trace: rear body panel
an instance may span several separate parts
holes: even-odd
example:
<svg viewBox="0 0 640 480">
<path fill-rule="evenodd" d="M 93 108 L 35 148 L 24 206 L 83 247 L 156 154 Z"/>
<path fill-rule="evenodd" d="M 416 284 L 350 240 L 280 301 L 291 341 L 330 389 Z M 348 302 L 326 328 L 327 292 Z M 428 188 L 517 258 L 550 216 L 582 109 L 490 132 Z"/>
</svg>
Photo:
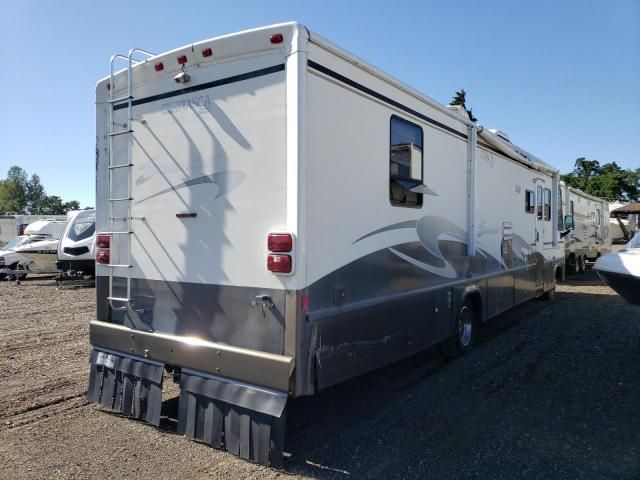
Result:
<svg viewBox="0 0 640 480">
<path fill-rule="evenodd" d="M 266 236 L 272 230 L 286 227 L 286 164 L 284 55 L 278 52 L 200 68 L 192 74 L 191 91 L 183 93 L 170 76 L 134 88 L 137 105 L 132 108 L 135 128 L 131 141 L 126 134 L 114 140 L 114 164 L 127 163 L 128 141 L 131 145 L 133 169 L 112 170 L 111 192 L 101 192 L 97 217 L 98 231 L 123 230 L 127 223 L 122 221 L 109 222 L 106 198 L 133 197 L 130 214 L 133 218 L 130 251 L 124 235 L 112 237 L 111 263 L 124 264 L 130 259 L 132 309 L 110 311 L 108 303 L 108 267 L 98 265 L 98 319 L 138 329 L 200 338 L 275 353 L 283 352 L 284 302 L 282 282 L 266 270 Z M 112 296 L 125 297 L 127 280 L 122 271 L 116 271 L 113 280 Z M 250 302 L 258 295 L 270 295 L 275 307 L 264 312 Z M 104 156 L 98 160 L 99 185 L 108 184 L 107 162 Z M 126 202 L 113 202 L 113 218 L 122 218 L 128 215 Z M 114 105 L 116 123 L 126 123 L 126 103 Z M 219 82 L 210 86 L 212 77 Z"/>
</svg>

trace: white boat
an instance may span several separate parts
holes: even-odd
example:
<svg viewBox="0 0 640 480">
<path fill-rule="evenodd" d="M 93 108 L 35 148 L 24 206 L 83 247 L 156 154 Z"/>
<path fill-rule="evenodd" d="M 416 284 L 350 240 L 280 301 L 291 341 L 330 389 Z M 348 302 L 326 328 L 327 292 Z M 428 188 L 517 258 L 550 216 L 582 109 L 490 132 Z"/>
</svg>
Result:
<svg viewBox="0 0 640 480">
<path fill-rule="evenodd" d="M 596 262 L 594 267 L 600 278 L 628 302 L 635 305 L 640 305 L 640 233 L 631 239 L 620 251 L 602 256 Z"/>
<path fill-rule="evenodd" d="M 30 243 L 16 248 L 15 252 L 19 254 L 27 260 L 28 264 L 29 270 L 40 272 L 55 272 L 58 270 L 56 266 L 57 260 L 58 239 L 47 239 Z"/>
</svg>

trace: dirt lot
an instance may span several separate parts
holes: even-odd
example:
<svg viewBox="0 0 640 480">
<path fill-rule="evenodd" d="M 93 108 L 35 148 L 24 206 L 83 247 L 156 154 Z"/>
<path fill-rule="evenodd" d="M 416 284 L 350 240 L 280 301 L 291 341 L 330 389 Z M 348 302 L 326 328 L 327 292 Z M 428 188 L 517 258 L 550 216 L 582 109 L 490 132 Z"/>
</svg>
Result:
<svg viewBox="0 0 640 480">
<path fill-rule="evenodd" d="M 476 348 L 463 359 L 448 362 L 432 350 L 290 405 L 285 450 L 290 453 L 283 473 L 257 466 L 176 435 L 174 422 L 164 418 L 161 430 L 104 411 L 83 401 L 88 372 L 88 323 L 93 315 L 93 288 L 57 291 L 49 279 L 27 280 L 19 287 L 3 281 L 0 285 L 0 478 L 216 478 L 463 478 L 640 478 L 640 360 L 639 341 L 640 309 L 629 306 L 590 273 L 559 287 L 555 302 L 533 301 L 497 318 L 484 328 Z M 169 418 L 175 414 L 175 402 L 164 402 Z"/>
</svg>

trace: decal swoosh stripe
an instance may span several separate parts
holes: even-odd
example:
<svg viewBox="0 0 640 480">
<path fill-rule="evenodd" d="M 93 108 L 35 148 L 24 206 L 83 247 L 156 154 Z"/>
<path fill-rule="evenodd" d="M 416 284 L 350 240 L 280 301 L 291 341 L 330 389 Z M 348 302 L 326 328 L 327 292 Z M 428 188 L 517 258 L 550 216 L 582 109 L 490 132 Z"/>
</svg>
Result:
<svg viewBox="0 0 640 480">
<path fill-rule="evenodd" d="M 132 101 L 132 105 L 135 106 L 177 96 L 202 90 L 217 87 L 234 83 L 267 75 L 285 70 L 285 64 L 280 64 L 274 66 L 261 69 L 201 84 L 168 92 L 139 99 Z M 128 102 L 124 102 L 113 105 L 113 111 L 117 110 L 127 108 Z"/>
<path fill-rule="evenodd" d="M 364 239 L 382 232 L 390 231 L 398 229 L 409 228 L 415 228 L 417 223 L 416 219 L 415 220 L 407 221 L 401 222 L 383 227 L 373 231 L 359 238 L 352 243 L 352 245 Z"/>
</svg>

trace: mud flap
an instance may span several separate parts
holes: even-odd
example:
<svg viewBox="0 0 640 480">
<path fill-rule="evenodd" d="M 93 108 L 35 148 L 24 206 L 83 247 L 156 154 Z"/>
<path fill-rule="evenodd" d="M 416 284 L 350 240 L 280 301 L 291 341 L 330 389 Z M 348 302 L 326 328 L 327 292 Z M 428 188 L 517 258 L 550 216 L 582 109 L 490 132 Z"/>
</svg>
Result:
<svg viewBox="0 0 640 480">
<path fill-rule="evenodd" d="M 133 417 L 147 422 L 156 426 L 160 424 L 162 393 L 163 364 L 119 355 L 114 353 L 101 351 L 93 349 L 90 358 L 90 376 L 87 397 L 88 401 L 99 403 L 106 408 L 118 411 L 124 415 Z"/>
<path fill-rule="evenodd" d="M 178 427 L 178 433 L 203 442 L 213 447 L 226 450 L 245 459 L 264 465 L 281 468 L 284 439 L 286 393 L 229 381 L 184 368 L 181 372 Z"/>
</svg>

